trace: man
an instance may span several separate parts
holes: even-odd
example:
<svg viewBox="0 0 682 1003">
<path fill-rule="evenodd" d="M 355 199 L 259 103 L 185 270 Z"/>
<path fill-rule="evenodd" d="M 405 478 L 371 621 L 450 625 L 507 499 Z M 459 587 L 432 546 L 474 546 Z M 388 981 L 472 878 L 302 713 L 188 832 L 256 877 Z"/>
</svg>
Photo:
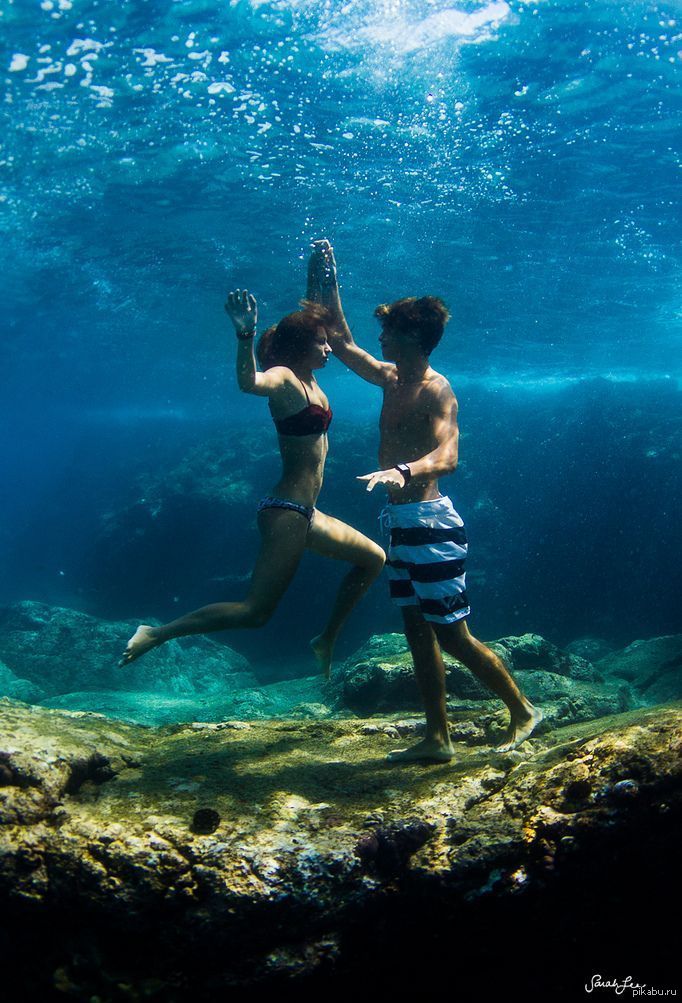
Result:
<svg viewBox="0 0 682 1003">
<path fill-rule="evenodd" d="M 408 298 L 376 308 L 375 314 L 383 325 L 379 340 L 385 362 L 380 361 L 356 345 L 343 315 L 333 252 L 328 240 L 315 241 L 309 268 L 308 297 L 320 300 L 334 314 L 337 330 L 330 337 L 334 354 L 360 377 L 382 388 L 384 395 L 380 423 L 380 461 L 382 469 L 361 477 L 370 492 L 380 483 L 387 488 L 389 503 L 384 513 L 390 532 L 388 562 L 391 596 L 400 607 L 426 714 L 426 737 L 414 746 L 388 754 L 390 762 L 447 761 L 455 754 L 448 731 L 443 650 L 464 664 L 478 679 L 504 701 L 510 712 L 509 729 L 498 750 L 509 751 L 529 737 L 543 715 L 524 697 L 499 657 L 471 634 L 465 621 L 470 612 L 465 586 L 466 531 L 450 500 L 439 493 L 438 478 L 454 471 L 458 461 L 457 400 L 446 378 L 430 367 L 429 355 L 439 342 L 449 315 L 444 303 L 436 297 Z"/>
</svg>

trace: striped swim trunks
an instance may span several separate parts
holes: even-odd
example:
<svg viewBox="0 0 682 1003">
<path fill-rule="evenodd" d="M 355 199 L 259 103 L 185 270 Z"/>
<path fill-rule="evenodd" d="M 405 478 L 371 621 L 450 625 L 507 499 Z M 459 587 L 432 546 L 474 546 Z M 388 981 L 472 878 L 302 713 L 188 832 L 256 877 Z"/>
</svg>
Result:
<svg viewBox="0 0 682 1003">
<path fill-rule="evenodd" d="M 465 587 L 465 564 L 468 548 L 467 537 L 463 522 L 448 497 L 442 496 L 433 500 L 414 503 L 388 505 L 382 512 L 382 521 L 390 532 L 390 541 L 387 564 L 391 597 L 398 606 L 419 605 L 426 621 L 444 624 L 452 623 L 469 615 L 470 610 Z"/>
</svg>

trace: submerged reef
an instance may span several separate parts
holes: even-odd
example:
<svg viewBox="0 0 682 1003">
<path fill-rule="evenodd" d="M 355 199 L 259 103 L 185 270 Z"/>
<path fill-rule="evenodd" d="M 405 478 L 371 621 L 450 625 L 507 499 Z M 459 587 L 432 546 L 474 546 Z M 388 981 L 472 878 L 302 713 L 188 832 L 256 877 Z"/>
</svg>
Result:
<svg viewBox="0 0 682 1003">
<path fill-rule="evenodd" d="M 668 700 L 682 699 L 682 636 L 677 635 L 638 641 L 620 652 L 614 651 L 593 664 L 575 651 L 581 644 L 577 641 L 573 651 L 563 650 L 535 633 L 488 642 L 509 667 L 519 685 L 530 700 L 543 707 L 546 727 L 590 719 Z M 374 636 L 333 674 L 332 683 L 339 704 L 363 715 L 397 710 L 410 711 L 421 707 L 410 654 L 404 634 Z M 449 715 L 453 719 L 482 704 L 501 706 L 493 694 L 482 686 L 460 662 L 444 654 Z M 504 715 L 495 712 L 488 720 L 490 727 L 480 738 L 487 742 Z M 581 648 L 603 653 L 604 646 L 593 640 Z M 654 699 L 660 692 L 662 700 Z"/>
<path fill-rule="evenodd" d="M 76 691 L 126 690 L 155 691 L 171 696 L 207 694 L 251 686 L 256 683 L 246 659 L 226 645 L 202 636 L 170 642 L 164 646 L 162 657 L 147 658 L 123 667 L 118 662 L 127 641 L 138 625 L 138 621 L 105 621 L 76 610 L 32 601 L 23 601 L 0 608 L 0 656 L 10 674 L 7 678 L 8 687 L 31 686 L 31 697 L 3 691 L 5 695 L 33 701 Z M 5 678 L 0 667 L 0 686 Z"/>
<path fill-rule="evenodd" d="M 79 611 L 26 600 L 0 609 L 0 696 L 58 709 L 95 712 L 139 724 L 158 725 L 182 721 L 261 720 L 283 718 L 315 719 L 365 717 L 397 712 L 420 715 L 422 707 L 405 636 L 398 633 L 375 635 L 346 660 L 335 665 L 329 683 L 319 675 L 283 679 L 262 685 L 244 657 L 220 641 L 199 635 L 170 642 L 123 668 L 116 663 L 137 623 L 133 621 L 104 621 Z M 545 729 L 682 698 L 682 634 L 639 640 L 618 652 L 597 638 L 577 640 L 564 650 L 534 632 L 488 641 L 507 664 L 526 696 L 543 707 Z M 454 727 L 473 710 L 486 712 L 486 727 L 479 736 L 481 742 L 494 741 L 506 721 L 502 705 L 458 660 L 445 655 L 448 708 Z"/>
<path fill-rule="evenodd" d="M 234 537 L 234 527 L 252 525 L 258 493 L 259 464 L 266 469 L 277 462 L 276 442 L 247 430 L 229 442 L 224 435 L 163 458 L 153 473 L 142 472 L 127 489 L 118 506 L 108 509 L 101 517 L 81 572 L 82 580 L 94 590 L 89 597 L 97 614 L 108 608 L 127 615 L 136 609 L 157 605 L 160 598 L 180 592 L 188 606 L 195 605 L 207 581 L 217 596 L 221 590 L 243 592 L 249 579 L 253 553 L 241 555 L 240 541 Z"/>
<path fill-rule="evenodd" d="M 241 988 L 388 992 L 422 987 L 426 978 L 447 977 L 456 992 L 507 991 L 505 998 L 576 1000 L 597 971 L 665 987 L 675 932 L 670 920 L 681 815 L 682 703 L 643 709 L 544 731 L 510 754 L 480 746 L 489 713 L 484 703 L 462 716 L 453 762 L 429 766 L 388 764 L 383 757 L 399 741 L 412 740 L 416 724 L 395 714 L 366 720 L 193 722 L 154 729 L 82 713 L 31 706 L 5 698 L 0 701 L 0 884 L 3 985 L 14 1001 L 60 999 L 184 1003 L 223 999 Z M 522 967 L 523 991 L 509 987 L 510 972 Z"/>
</svg>

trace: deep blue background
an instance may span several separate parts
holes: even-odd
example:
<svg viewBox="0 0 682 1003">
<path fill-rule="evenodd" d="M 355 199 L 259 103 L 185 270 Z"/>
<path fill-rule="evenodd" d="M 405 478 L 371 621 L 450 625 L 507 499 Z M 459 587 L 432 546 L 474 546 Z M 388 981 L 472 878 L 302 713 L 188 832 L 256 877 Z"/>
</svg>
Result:
<svg viewBox="0 0 682 1003">
<path fill-rule="evenodd" d="M 451 377 L 462 406 L 462 468 L 447 486 L 471 526 L 473 571 L 480 573 L 474 625 L 483 636 L 534 629 L 560 640 L 595 632 L 623 641 L 680 629 L 674 604 L 680 538 L 670 493 L 679 487 L 680 262 L 678 193 L 681 29 L 676 5 L 640 3 L 343 3 L 65 2 L 3 7 L 0 58 L 7 98 L 1 106 L 0 213 L 3 296 L 0 546 L 2 599 L 43 598 L 114 616 L 171 615 L 182 599 L 215 599 L 210 581 L 199 584 L 191 555 L 143 602 L 132 561 L 129 590 L 106 564 L 93 573 L 105 515 L 129 506 L 142 472 L 160 477 L 185 449 L 220 434 L 233 442 L 243 421 L 274 447 L 263 402 L 238 395 L 232 373 L 234 345 L 221 307 L 228 287 L 249 286 L 258 297 L 264 323 L 291 309 L 303 291 L 304 262 L 310 238 L 325 235 L 335 243 L 349 319 L 361 344 L 375 345 L 374 305 L 401 295 L 435 293 L 447 300 L 454 317 L 434 362 Z M 233 642 L 261 662 L 295 648 L 321 610 L 304 606 L 323 569 L 311 567 L 266 632 Z M 339 426 L 366 416 L 367 469 L 373 468 L 377 396 L 334 366 L 324 374 Z M 325 487 L 325 507 L 371 529 L 376 525 L 338 462 Z M 379 589 L 354 622 L 347 644 L 398 624 Z M 245 455 L 250 481 L 266 489 L 273 466 Z M 256 541 L 239 532 L 232 545 L 244 567 Z M 532 550 L 524 551 L 524 513 L 530 513 Z"/>
</svg>

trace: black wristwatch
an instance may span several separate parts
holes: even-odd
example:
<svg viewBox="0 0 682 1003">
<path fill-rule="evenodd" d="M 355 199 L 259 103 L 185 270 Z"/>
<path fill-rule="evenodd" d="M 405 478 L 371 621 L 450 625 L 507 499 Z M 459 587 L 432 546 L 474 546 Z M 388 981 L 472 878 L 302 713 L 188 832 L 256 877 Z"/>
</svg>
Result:
<svg viewBox="0 0 682 1003">
<path fill-rule="evenodd" d="M 409 465 L 404 463 L 400 463 L 395 465 L 395 469 L 399 470 L 403 475 L 405 481 L 405 485 L 409 484 L 412 474 Z"/>
<path fill-rule="evenodd" d="M 236 333 L 237 340 L 250 340 L 254 338 L 256 334 L 255 328 L 249 332 L 245 333 Z"/>
</svg>

